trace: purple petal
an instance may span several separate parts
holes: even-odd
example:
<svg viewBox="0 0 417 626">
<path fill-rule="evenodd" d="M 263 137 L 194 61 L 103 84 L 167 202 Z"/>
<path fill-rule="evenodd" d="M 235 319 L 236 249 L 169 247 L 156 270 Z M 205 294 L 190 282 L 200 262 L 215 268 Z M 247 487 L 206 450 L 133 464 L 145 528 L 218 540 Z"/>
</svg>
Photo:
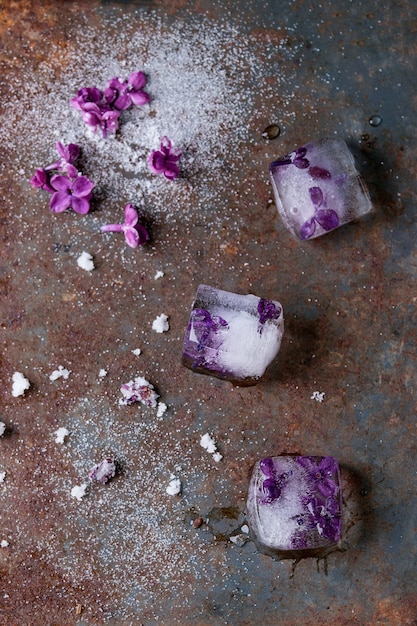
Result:
<svg viewBox="0 0 417 626">
<path fill-rule="evenodd" d="M 320 188 L 318 187 L 311 187 L 310 189 L 309 187 L 309 192 L 312 203 L 317 207 L 321 206 L 323 202 L 323 194 Z"/>
<path fill-rule="evenodd" d="M 301 229 L 300 234 L 301 239 L 305 240 L 310 238 L 314 233 L 316 228 L 316 225 L 314 217 L 310 218 L 312 219 L 306 221 L 303 225 Z"/>
<path fill-rule="evenodd" d="M 138 231 L 134 228 L 133 227 L 131 228 L 126 228 L 124 232 L 126 241 L 128 245 L 132 248 L 136 248 L 139 244 L 139 235 Z"/>
<path fill-rule="evenodd" d="M 309 168 L 309 174 L 315 179 L 322 179 L 322 180 L 331 178 L 331 174 L 327 169 L 321 168 L 317 166 L 313 166 Z"/>
<path fill-rule="evenodd" d="M 141 106 L 146 104 L 150 102 L 150 96 L 146 92 L 140 91 L 135 92 L 131 91 L 129 95 L 131 100 L 133 104 L 137 106 Z"/>
<path fill-rule="evenodd" d="M 55 175 L 51 177 L 50 183 L 53 188 L 54 189 L 58 191 L 64 191 L 68 193 L 71 187 L 71 181 L 67 176 L 59 175 Z"/>
<path fill-rule="evenodd" d="M 149 236 L 148 232 L 144 226 L 140 224 L 137 224 L 135 228 L 138 232 L 139 236 L 139 245 L 144 245 L 149 238 Z"/>
<path fill-rule="evenodd" d="M 335 210 L 329 209 L 321 209 L 316 211 L 315 218 L 317 222 L 324 230 L 329 231 L 338 227 L 339 225 L 339 219 L 338 215 Z"/>
<path fill-rule="evenodd" d="M 82 197 L 78 197 L 73 195 L 71 204 L 72 208 L 76 213 L 81 214 L 85 214 L 89 212 L 90 207 L 90 203 L 89 198 Z"/>
<path fill-rule="evenodd" d="M 160 174 L 164 172 L 165 158 L 163 154 L 159 151 L 153 150 L 150 155 L 148 159 L 148 164 L 152 172 L 156 174 Z"/>
<path fill-rule="evenodd" d="M 272 458 L 268 457 L 267 458 L 261 459 L 259 463 L 260 468 L 264 475 L 268 477 L 272 477 L 275 475 L 274 464 Z"/>
<path fill-rule="evenodd" d="M 85 176 L 78 176 L 75 180 L 72 186 L 73 194 L 78 197 L 82 198 L 90 194 L 95 184 Z"/>
<path fill-rule="evenodd" d="M 173 180 L 177 178 L 179 174 L 179 169 L 177 165 L 173 163 L 166 163 L 165 165 L 164 172 L 163 172 L 165 177 L 170 180 Z"/>
<path fill-rule="evenodd" d="M 128 80 L 129 85 L 130 85 L 136 90 L 140 90 L 145 86 L 147 81 L 146 77 L 144 73 L 140 71 L 133 73 L 129 75 Z"/>
<path fill-rule="evenodd" d="M 301 169 L 305 169 L 309 167 L 309 160 L 304 158 L 297 157 L 293 160 L 293 164 L 298 168 Z"/>
<path fill-rule="evenodd" d="M 138 213 L 136 209 L 134 208 L 132 204 L 128 204 L 125 208 L 125 220 L 126 226 L 133 227 L 137 224 L 138 220 Z"/>
<path fill-rule="evenodd" d="M 55 213 L 59 213 L 64 211 L 71 206 L 71 202 L 72 196 L 66 191 L 56 191 L 52 196 L 50 202 L 50 207 L 51 211 Z"/>
</svg>

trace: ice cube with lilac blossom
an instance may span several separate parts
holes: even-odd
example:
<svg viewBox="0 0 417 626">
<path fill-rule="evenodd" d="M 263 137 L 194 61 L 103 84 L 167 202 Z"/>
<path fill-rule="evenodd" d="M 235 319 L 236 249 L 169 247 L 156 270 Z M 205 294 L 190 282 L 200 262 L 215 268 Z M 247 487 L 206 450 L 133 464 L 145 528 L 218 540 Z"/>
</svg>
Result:
<svg viewBox="0 0 417 626">
<path fill-rule="evenodd" d="M 332 456 L 308 456 L 287 455 L 263 458 L 255 464 L 249 488 L 247 502 L 247 517 L 252 537 L 259 551 L 275 558 L 299 558 L 311 556 L 324 556 L 338 546 L 342 530 L 342 501 L 340 471 L 338 461 Z"/>
<path fill-rule="evenodd" d="M 242 295 L 222 290 L 203 284 L 199 286 L 190 316 L 184 339 L 182 361 L 185 366 L 194 371 L 228 380 L 238 385 L 249 385 L 257 383 L 279 351 L 284 329 L 283 312 L 282 306 L 279 302 L 258 297 L 252 294 Z"/>
<path fill-rule="evenodd" d="M 316 238 L 369 213 L 373 209 L 366 185 L 356 168 L 354 158 L 345 141 L 339 138 L 329 138 L 306 144 L 270 164 L 270 173 L 277 210 L 286 226 L 297 239 L 306 240 Z"/>
</svg>

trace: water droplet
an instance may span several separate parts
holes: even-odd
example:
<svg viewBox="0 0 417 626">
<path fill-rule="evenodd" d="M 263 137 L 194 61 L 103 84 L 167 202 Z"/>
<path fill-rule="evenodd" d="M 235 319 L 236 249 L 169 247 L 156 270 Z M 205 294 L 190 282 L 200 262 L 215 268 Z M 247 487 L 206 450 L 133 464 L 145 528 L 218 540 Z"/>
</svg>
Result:
<svg viewBox="0 0 417 626">
<path fill-rule="evenodd" d="M 378 115 L 374 115 L 370 117 L 368 121 L 371 126 L 375 127 L 379 126 L 382 122 L 382 117 Z"/>
<path fill-rule="evenodd" d="M 263 132 L 261 136 L 267 139 L 272 140 L 276 138 L 280 135 L 281 130 L 279 126 L 275 124 L 270 124 L 272 125 L 267 126 Z"/>
</svg>

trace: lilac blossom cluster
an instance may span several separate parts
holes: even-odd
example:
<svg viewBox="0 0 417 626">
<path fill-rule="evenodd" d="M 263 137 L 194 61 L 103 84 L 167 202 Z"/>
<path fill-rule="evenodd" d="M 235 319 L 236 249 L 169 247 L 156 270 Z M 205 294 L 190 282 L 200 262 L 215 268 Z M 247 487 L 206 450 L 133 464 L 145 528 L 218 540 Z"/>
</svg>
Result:
<svg viewBox="0 0 417 626">
<path fill-rule="evenodd" d="M 55 213 L 60 213 L 71 207 L 76 213 L 85 214 L 90 210 L 90 202 L 94 183 L 79 172 L 75 164 L 79 157 L 80 153 L 79 145 L 73 144 L 64 145 L 57 141 L 56 148 L 60 158 L 56 161 L 42 168 L 38 168 L 33 176 L 30 180 L 30 184 L 35 188 L 44 190 L 51 194 L 50 203 L 50 210 Z"/>
<path fill-rule="evenodd" d="M 119 119 L 121 112 L 128 109 L 133 105 L 140 106 L 147 104 L 150 100 L 150 95 L 143 90 L 147 82 L 144 72 L 139 71 L 130 74 L 127 80 L 120 80 L 119 76 L 109 80 L 103 91 L 95 87 L 84 87 L 79 90 L 76 97 L 71 99 L 71 103 L 74 108 L 81 112 L 84 123 L 92 128 L 94 132 L 99 128 L 102 132 L 104 139 L 109 132 L 116 132 L 119 126 Z"/>
</svg>

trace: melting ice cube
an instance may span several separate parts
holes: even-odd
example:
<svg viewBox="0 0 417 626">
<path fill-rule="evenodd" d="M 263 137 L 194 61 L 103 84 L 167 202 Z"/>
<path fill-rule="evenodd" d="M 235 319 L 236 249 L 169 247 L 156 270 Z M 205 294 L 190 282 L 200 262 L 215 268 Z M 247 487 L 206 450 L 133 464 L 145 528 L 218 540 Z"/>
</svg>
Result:
<svg viewBox="0 0 417 626">
<path fill-rule="evenodd" d="M 298 239 L 305 240 L 315 238 L 366 214 L 371 211 L 372 206 L 367 189 L 355 166 L 354 158 L 343 139 L 331 138 L 307 144 L 270 164 L 270 172 L 277 209 L 285 225 Z"/>
<path fill-rule="evenodd" d="M 279 302 L 260 298 L 251 294 L 241 295 L 221 290 L 205 285 L 199 285 L 187 328 L 183 348 L 183 364 L 194 371 L 229 380 L 237 384 L 255 384 L 278 353 L 284 329 L 282 306 Z"/>
<path fill-rule="evenodd" d="M 339 465 L 335 458 L 328 456 L 276 456 L 262 459 L 255 464 L 250 484 L 247 502 L 247 514 L 253 540 L 261 552 L 277 558 L 292 558 L 323 555 L 336 546 L 341 536 L 341 518 L 342 514 L 341 489 Z"/>
</svg>

